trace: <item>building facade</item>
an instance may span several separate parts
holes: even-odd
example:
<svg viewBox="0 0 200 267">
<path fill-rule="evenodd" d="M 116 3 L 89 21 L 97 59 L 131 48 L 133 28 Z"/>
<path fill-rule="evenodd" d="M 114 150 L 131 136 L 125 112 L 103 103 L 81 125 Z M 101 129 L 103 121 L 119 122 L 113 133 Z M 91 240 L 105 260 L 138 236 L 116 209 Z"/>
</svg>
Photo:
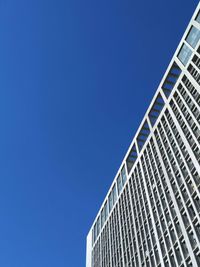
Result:
<svg viewBox="0 0 200 267">
<path fill-rule="evenodd" d="M 196 267 L 200 266 L 200 5 L 199 3 L 163 78 L 136 134 L 124 158 L 105 199 L 87 236 L 87 244 L 86 267 L 174 267 L 178 266 L 182 267 L 191 266 Z"/>
</svg>

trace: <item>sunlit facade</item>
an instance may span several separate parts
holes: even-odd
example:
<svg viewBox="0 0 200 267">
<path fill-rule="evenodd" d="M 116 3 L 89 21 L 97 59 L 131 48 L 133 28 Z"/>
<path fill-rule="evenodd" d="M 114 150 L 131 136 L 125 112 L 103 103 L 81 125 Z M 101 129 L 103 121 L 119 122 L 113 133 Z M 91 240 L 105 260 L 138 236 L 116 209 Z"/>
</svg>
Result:
<svg viewBox="0 0 200 267">
<path fill-rule="evenodd" d="M 125 156 L 114 180 L 90 230 L 87 237 L 87 244 L 86 267 L 173 267 L 200 266 L 200 4 L 199 4 L 189 24 L 162 80 L 134 138 Z"/>
</svg>

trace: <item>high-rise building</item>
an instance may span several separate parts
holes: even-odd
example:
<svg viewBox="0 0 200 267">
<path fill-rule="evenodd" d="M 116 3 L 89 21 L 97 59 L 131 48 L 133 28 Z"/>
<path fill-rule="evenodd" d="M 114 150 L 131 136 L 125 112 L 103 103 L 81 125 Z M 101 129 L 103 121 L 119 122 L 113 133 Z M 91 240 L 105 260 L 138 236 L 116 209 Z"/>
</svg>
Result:
<svg viewBox="0 0 200 267">
<path fill-rule="evenodd" d="M 125 156 L 87 237 L 87 244 L 86 267 L 160 267 L 167 266 L 174 267 L 178 266 L 182 267 L 191 266 L 196 267 L 200 266 L 200 4 L 199 4 L 188 26 L 150 105 L 138 130 Z"/>
</svg>

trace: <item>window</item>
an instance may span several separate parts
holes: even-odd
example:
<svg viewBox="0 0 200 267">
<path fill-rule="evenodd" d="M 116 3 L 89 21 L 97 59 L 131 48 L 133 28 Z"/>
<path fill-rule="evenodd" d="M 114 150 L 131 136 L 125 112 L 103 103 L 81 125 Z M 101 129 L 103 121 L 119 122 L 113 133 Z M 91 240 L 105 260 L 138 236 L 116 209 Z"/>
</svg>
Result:
<svg viewBox="0 0 200 267">
<path fill-rule="evenodd" d="M 121 172 L 117 178 L 117 187 L 118 195 L 119 195 L 127 179 L 126 173 L 125 166 L 123 166 Z"/>
<path fill-rule="evenodd" d="M 166 97 L 168 97 L 169 96 L 177 81 L 177 78 L 178 80 L 180 73 L 181 75 L 181 70 L 176 63 L 177 62 L 174 62 L 164 82 L 162 86 L 162 88 L 164 92 Z"/>
<path fill-rule="evenodd" d="M 187 43 L 189 44 L 194 48 L 195 48 L 200 38 L 200 32 L 196 27 L 192 26 L 192 28 L 191 28 L 189 33 L 186 39 Z"/>
<path fill-rule="evenodd" d="M 200 22 L 200 12 L 199 12 L 196 18 L 196 20 L 199 24 Z"/>
<path fill-rule="evenodd" d="M 112 190 L 113 200 L 113 205 L 114 205 L 117 199 L 116 185 L 115 184 Z"/>
<path fill-rule="evenodd" d="M 121 172 L 122 180 L 122 184 L 124 185 L 126 181 L 127 177 L 126 176 L 126 172 L 125 167 L 124 165 Z"/>
<path fill-rule="evenodd" d="M 181 61 L 183 65 L 186 65 L 189 60 L 191 56 L 192 52 L 188 46 L 184 44 L 181 49 L 178 55 L 179 60 Z"/>
<path fill-rule="evenodd" d="M 105 222 L 108 216 L 108 205 L 107 200 L 104 206 L 105 218 Z"/>
<path fill-rule="evenodd" d="M 116 185 L 114 185 L 112 189 L 111 194 L 110 192 L 108 199 L 109 197 L 109 213 L 112 209 L 112 208 L 114 205 L 117 199 Z"/>
<path fill-rule="evenodd" d="M 129 173 L 133 166 L 135 161 L 136 161 L 137 157 L 137 153 L 135 143 L 132 147 L 130 152 L 126 160 L 126 164 L 128 173 Z"/>
<path fill-rule="evenodd" d="M 101 226 L 103 226 L 105 221 L 105 215 L 104 206 L 101 212 Z"/>
<path fill-rule="evenodd" d="M 109 195 L 108 200 L 109 198 L 109 213 L 111 210 L 113 205 L 111 204 L 113 203 L 112 196 L 112 191 Z"/>
<path fill-rule="evenodd" d="M 159 93 L 155 100 L 153 105 L 150 111 L 148 117 L 149 115 L 149 119 L 152 125 L 152 127 L 155 123 L 160 113 L 161 112 L 164 105 L 165 104 L 163 99 L 160 93 Z M 145 126 L 146 128 L 148 127 L 146 126 Z M 150 132 L 150 130 L 147 131 Z"/>
<path fill-rule="evenodd" d="M 99 235 L 100 231 L 100 217 L 98 217 L 97 222 L 97 237 Z"/>
<path fill-rule="evenodd" d="M 117 178 L 117 185 L 118 193 L 119 195 L 122 189 L 122 181 L 120 173 L 119 176 Z"/>
<path fill-rule="evenodd" d="M 94 229 L 94 243 L 96 241 L 97 235 L 97 224 L 95 222 Z"/>
<path fill-rule="evenodd" d="M 94 236 L 94 227 L 92 230 L 92 243 L 93 245 L 95 241 Z"/>
<path fill-rule="evenodd" d="M 148 124 L 148 123 L 146 119 L 137 137 L 137 142 L 139 150 L 141 150 L 148 137 L 150 133 L 149 125 Z"/>
</svg>

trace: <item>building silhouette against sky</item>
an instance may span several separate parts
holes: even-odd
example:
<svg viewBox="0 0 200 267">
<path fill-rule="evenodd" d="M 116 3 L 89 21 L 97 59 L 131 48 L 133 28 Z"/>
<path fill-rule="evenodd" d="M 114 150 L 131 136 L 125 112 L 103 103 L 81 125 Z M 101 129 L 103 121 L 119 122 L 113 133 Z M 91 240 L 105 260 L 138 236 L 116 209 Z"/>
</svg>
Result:
<svg viewBox="0 0 200 267">
<path fill-rule="evenodd" d="M 87 239 L 86 267 L 157 267 L 167 266 L 174 267 L 178 266 L 183 267 L 187 266 L 200 267 L 200 4 L 199 4 L 171 61 L 139 128 L 126 154 L 104 201 L 88 234 Z"/>
</svg>

